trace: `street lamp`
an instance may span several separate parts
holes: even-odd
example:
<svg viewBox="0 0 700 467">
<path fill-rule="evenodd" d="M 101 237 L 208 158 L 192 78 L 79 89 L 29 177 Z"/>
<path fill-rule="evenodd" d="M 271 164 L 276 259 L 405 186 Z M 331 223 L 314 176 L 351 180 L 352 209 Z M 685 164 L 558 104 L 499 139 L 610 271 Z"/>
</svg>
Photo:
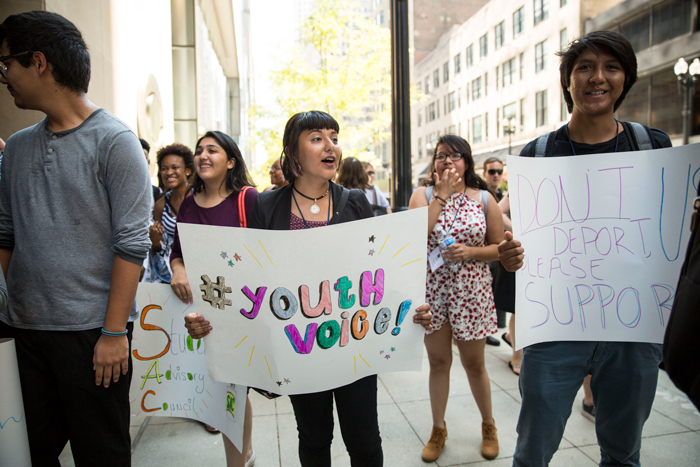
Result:
<svg viewBox="0 0 700 467">
<path fill-rule="evenodd" d="M 512 154 L 511 153 L 511 137 L 515 132 L 515 127 L 510 123 L 515 119 L 514 115 L 509 117 L 504 117 L 502 121 L 503 129 L 504 134 L 508 134 L 508 155 Z"/>
<path fill-rule="evenodd" d="M 700 73 L 700 60 L 696 57 L 689 66 L 683 58 L 679 58 L 674 67 L 674 73 L 677 75 L 679 84 L 679 91 L 685 87 L 685 96 L 682 113 L 683 119 L 683 144 L 686 145 L 689 143 L 691 108 L 692 104 L 691 99 L 695 92 L 698 78 L 697 77 Z"/>
</svg>

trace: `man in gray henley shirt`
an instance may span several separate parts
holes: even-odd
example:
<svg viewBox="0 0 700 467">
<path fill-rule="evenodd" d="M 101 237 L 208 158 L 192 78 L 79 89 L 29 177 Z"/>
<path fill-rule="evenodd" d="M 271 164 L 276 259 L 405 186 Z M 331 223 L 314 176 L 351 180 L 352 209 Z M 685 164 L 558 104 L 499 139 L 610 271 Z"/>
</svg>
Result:
<svg viewBox="0 0 700 467">
<path fill-rule="evenodd" d="M 9 16 L 0 25 L 0 83 L 6 85 L 18 108 L 39 110 L 47 115 L 43 121 L 8 138 L 0 176 L 0 264 L 6 276 L 9 296 L 7 309 L 0 313 L 0 334 L 15 336 L 32 461 L 33 465 L 54 465 L 68 440 L 77 465 L 130 465 L 129 406 L 131 321 L 136 318 L 135 295 L 141 266 L 149 247 L 148 222 L 152 202 L 151 184 L 139 141 L 126 125 L 105 110 L 97 107 L 86 97 L 90 75 L 90 57 L 79 30 L 62 16 L 41 10 Z"/>
</svg>

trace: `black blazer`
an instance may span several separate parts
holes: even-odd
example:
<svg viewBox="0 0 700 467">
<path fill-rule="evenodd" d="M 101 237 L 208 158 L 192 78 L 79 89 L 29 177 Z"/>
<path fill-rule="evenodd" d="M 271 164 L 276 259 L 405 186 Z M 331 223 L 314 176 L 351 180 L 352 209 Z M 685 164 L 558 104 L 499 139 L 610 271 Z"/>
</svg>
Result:
<svg viewBox="0 0 700 467">
<path fill-rule="evenodd" d="M 289 230 L 290 226 L 292 195 L 292 184 L 279 189 L 260 193 L 256 198 L 254 206 L 248 222 L 248 227 L 269 230 Z M 329 224 L 330 225 L 373 217 L 373 211 L 363 191 L 355 189 L 350 190 L 331 182 L 330 186 L 334 209 Z"/>
</svg>

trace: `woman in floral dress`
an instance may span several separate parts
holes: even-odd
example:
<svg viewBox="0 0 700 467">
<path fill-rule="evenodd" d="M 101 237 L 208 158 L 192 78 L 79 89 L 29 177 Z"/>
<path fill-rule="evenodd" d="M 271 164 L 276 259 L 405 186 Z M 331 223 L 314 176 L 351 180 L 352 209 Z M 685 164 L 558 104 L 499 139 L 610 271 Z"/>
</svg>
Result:
<svg viewBox="0 0 700 467">
<path fill-rule="evenodd" d="M 433 330 L 426 335 L 425 341 L 430 367 L 429 386 L 433 423 L 431 436 L 422 453 L 423 461 L 433 462 L 439 457 L 447 436 L 445 417 L 449 388 L 449 377 L 452 360 L 452 339 L 454 339 L 474 397 L 482 418 L 482 434 L 481 455 L 488 460 L 498 456 L 498 443 L 495 424 L 492 416 L 490 384 L 484 361 L 484 349 L 486 337 L 497 332 L 496 316 L 491 285 L 492 279 L 487 262 L 499 259 L 497 246 L 503 239 L 502 216 L 495 197 L 489 192 L 486 184 L 475 172 L 469 143 L 461 137 L 446 134 L 438 140 L 433 159 L 435 169 L 430 186 L 418 188 L 411 197 L 409 209 L 428 206 L 428 254 L 443 247 L 442 255 L 444 265 L 434 261 L 428 266 L 426 301 L 431 305 Z M 453 244 L 444 248 L 451 240 L 455 240 Z"/>
</svg>

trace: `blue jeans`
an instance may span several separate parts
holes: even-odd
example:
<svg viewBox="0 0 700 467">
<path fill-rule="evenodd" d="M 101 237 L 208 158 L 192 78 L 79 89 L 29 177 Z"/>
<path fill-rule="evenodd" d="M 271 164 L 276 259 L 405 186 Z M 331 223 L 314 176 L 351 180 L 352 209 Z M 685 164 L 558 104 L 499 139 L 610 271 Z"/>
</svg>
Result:
<svg viewBox="0 0 700 467">
<path fill-rule="evenodd" d="M 657 344 L 614 342 L 548 342 L 525 347 L 519 382 L 522 402 L 517 428 L 518 438 L 512 466 L 531 467 L 548 465 L 559 446 L 575 398 L 585 376 L 592 374 L 591 384 L 596 412 L 595 427 L 601 454 L 600 466 L 640 466 L 641 431 L 650 413 L 656 390 L 658 375 L 658 366 L 662 358 L 662 346 Z"/>
</svg>

